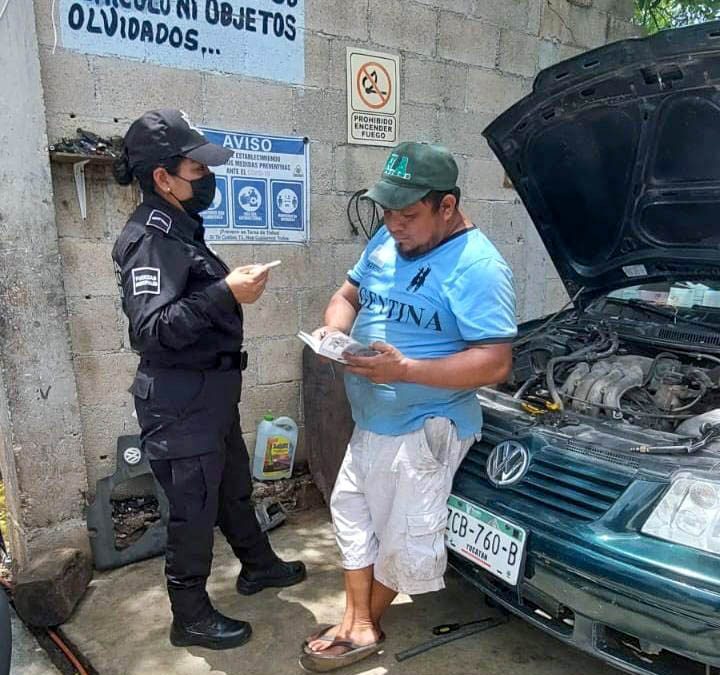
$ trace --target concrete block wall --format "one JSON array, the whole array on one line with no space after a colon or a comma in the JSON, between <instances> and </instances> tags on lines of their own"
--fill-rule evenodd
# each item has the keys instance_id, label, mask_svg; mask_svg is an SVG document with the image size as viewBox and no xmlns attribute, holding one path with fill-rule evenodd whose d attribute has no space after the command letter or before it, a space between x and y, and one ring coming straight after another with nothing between
<instances>
[{"instance_id":1,"label":"concrete block wall","mask_svg":"<svg viewBox=\"0 0 720 675\"><path fill-rule=\"evenodd\" d=\"M311 329L320 323L325 304L363 248L364 240L351 234L345 215L347 200L355 190L369 186L379 174L388 150L346 145L345 61L348 45L401 54L401 97L400 127L402 139L441 142L458 154L465 209L502 250L515 271L521 320L551 312L565 301L564 292L514 191L503 186L503 172L480 133L494 116L530 90L538 69L610 40L632 35L630 0L305 0L306 79L303 85L288 85L268 80L168 68L136 61L82 54L54 46L50 0L35 0L49 137L51 142L81 126L99 133L122 133L138 114L153 107L176 106L185 110L199 123L238 130L309 136L311 143L311 240L309 246L221 246L218 250L230 265L280 258L284 264L272 273L267 292L258 303L246 308L249 361L241 407L248 445L252 448L256 423L267 409L304 421L301 400L301 344L294 336L298 329ZM53 184L90 488L113 468L115 436L136 430L130 396L126 393L138 358L128 348L109 254L113 241L134 204L134 191L113 185L108 168L88 167L88 219L80 219L70 168L54 166Z\"/></svg>"}]
</instances>

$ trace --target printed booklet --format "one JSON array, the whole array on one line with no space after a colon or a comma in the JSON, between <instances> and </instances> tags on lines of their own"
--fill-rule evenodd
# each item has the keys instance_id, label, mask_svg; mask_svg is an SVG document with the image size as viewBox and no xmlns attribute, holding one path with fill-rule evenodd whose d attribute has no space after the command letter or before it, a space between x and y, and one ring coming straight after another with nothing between
<instances>
[{"instance_id":1,"label":"printed booklet","mask_svg":"<svg viewBox=\"0 0 720 675\"><path fill-rule=\"evenodd\" d=\"M319 355L344 364L348 362L341 356L346 353L356 356L373 356L378 354L368 346L354 340L349 336L339 331L329 331L321 340L308 333L301 331L297 336Z\"/></svg>"}]
</instances>

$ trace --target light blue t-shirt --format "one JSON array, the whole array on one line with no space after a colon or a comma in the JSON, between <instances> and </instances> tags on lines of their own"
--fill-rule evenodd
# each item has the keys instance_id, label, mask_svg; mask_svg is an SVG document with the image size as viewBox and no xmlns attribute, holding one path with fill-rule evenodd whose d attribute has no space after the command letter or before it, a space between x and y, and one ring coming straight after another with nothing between
<instances>
[{"instance_id":1,"label":"light blue t-shirt","mask_svg":"<svg viewBox=\"0 0 720 675\"><path fill-rule=\"evenodd\" d=\"M349 281L358 287L360 308L351 332L353 338L365 344L380 341L393 345L408 357L418 359L442 358L462 351L473 345L511 341L516 336L515 301L511 270L493 244L476 228L462 231L452 236L430 251L413 258L403 257L386 228L382 227L369 243L355 267L347 273ZM345 384L355 423L361 428L383 435L399 435L419 430L427 417L446 416L455 423L460 438L467 438L480 431L482 426L482 411L473 389L463 390L434 387L402 382L375 384L366 378L346 373Z\"/></svg>"}]
</instances>

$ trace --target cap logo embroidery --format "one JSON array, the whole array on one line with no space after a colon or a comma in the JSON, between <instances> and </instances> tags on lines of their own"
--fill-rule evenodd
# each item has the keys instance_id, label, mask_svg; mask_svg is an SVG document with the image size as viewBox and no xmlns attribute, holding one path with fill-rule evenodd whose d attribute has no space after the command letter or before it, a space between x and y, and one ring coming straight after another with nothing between
<instances>
[{"instance_id":1,"label":"cap logo embroidery","mask_svg":"<svg viewBox=\"0 0 720 675\"><path fill-rule=\"evenodd\" d=\"M403 155L399 155L396 153L392 153L387 160L383 173L388 176L392 176L408 180L412 179L412 174L408 171L409 165L409 158Z\"/></svg>"},{"instance_id":2,"label":"cap logo embroidery","mask_svg":"<svg viewBox=\"0 0 720 675\"><path fill-rule=\"evenodd\" d=\"M160 230L166 234L169 232L172 226L172 218L165 213L154 208L151 212L146 222L146 226L150 226Z\"/></svg>"},{"instance_id":3,"label":"cap logo embroidery","mask_svg":"<svg viewBox=\"0 0 720 675\"><path fill-rule=\"evenodd\" d=\"M204 136L203 132L199 128L193 124L188 115L185 111L179 110L180 114L182 118L188 125L191 129Z\"/></svg>"}]
</instances>

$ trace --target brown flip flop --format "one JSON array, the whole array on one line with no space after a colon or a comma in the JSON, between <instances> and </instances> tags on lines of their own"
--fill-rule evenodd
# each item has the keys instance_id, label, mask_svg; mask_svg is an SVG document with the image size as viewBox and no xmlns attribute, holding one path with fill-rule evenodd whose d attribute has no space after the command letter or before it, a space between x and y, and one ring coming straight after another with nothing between
<instances>
[{"instance_id":1,"label":"brown flip flop","mask_svg":"<svg viewBox=\"0 0 720 675\"><path fill-rule=\"evenodd\" d=\"M324 654L324 652L309 652L305 649L299 660L300 667L309 672L329 672L355 663L379 652L386 636L382 632L377 641L368 645L358 645L348 640L333 640L328 648L340 647L348 650L340 654Z\"/></svg>"}]
</instances>

